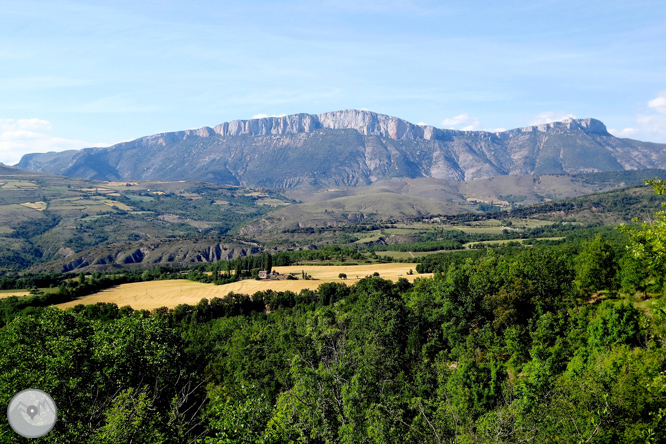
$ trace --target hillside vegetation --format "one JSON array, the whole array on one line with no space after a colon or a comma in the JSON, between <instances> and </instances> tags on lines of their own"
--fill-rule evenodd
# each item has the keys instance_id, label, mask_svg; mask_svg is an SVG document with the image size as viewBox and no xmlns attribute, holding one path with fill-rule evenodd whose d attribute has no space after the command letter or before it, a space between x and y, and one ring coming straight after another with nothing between
<instances>
[{"instance_id":1,"label":"hillside vegetation","mask_svg":"<svg viewBox=\"0 0 666 444\"><path fill-rule=\"evenodd\" d=\"M309 194L311 201L301 203L270 190L192 182L102 182L71 178L0 167L0 272L90 272L153 267L157 265L186 266L246 256L274 249L279 251L313 249L333 244L347 245L361 248L416 243L412 252L457 248L450 240L461 245L476 242L562 236L556 231L538 233L519 228L565 222L580 224L614 224L628 221L632 216L650 214L660 202L644 188L626 189L649 177L665 177L662 170L634 171L583 174L575 176L511 176L468 182L450 182L432 179L394 180L366 187L347 188ZM609 193L543 202L551 198L572 196L615 188ZM495 236L470 235L465 238L453 236L451 229L490 234ZM446 236L435 233L434 228L450 229ZM305 194L288 193L295 199ZM516 235L503 234L504 229Z\"/></svg>"},{"instance_id":2,"label":"hillside vegetation","mask_svg":"<svg viewBox=\"0 0 666 444\"><path fill-rule=\"evenodd\" d=\"M227 235L249 220L266 213L276 206L289 204L290 201L269 191L191 182L100 182L29 172L1 166L0 174L0 269L19 271L36 264L54 261L59 264L58 271L66 271L81 265L132 264L141 261L147 252L156 250L153 261L188 262L188 256L202 255L198 260L220 260L243 254L252 248ZM194 246L199 239L209 239L206 245ZM80 253L96 251L80 260Z\"/></svg>"},{"instance_id":3,"label":"hillside vegetation","mask_svg":"<svg viewBox=\"0 0 666 444\"><path fill-rule=\"evenodd\" d=\"M428 256L420 266L435 272L433 278L391 281L369 276L351 285L333 282L297 292L265 290L249 295L234 293L168 309L140 310L109 304L78 305L65 311L39 304L45 296L14 312L0 331L0 401L7 403L13 394L29 385L50 392L59 407L60 418L45 442L116 443L188 442L269 443L441 443L445 442L522 443L586 442L591 443L666 442L666 255L662 247L666 234L666 212L659 210L648 222L607 230L605 235L582 231L562 244L477 250ZM110 277L81 275L60 285L68 295L102 284ZM240 275L248 268L274 262L265 255L254 260L242 259L224 266ZM3 278L3 284L42 286L58 278L54 276ZM276 253L274 261L311 260L323 252ZM180 272L163 269L143 272L142 279L180 276ZM331 246L324 257L342 259L353 251ZM0 433L9 442L21 442L2 422ZM192 271L192 278L220 279L218 268L213 275ZM23 298L9 298L0 300L7 309ZM666 182L652 183L660 196L666 191Z\"/></svg>"}]
</instances>

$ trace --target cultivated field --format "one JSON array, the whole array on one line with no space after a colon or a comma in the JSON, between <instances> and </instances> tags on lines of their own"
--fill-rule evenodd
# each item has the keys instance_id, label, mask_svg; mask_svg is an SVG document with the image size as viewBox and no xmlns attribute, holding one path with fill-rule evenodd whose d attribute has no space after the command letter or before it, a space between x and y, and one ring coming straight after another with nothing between
<instances>
[{"instance_id":1,"label":"cultivated field","mask_svg":"<svg viewBox=\"0 0 666 444\"><path fill-rule=\"evenodd\" d=\"M14 296L26 296L30 294L29 291L25 290L0 290L0 299L9 297Z\"/></svg>"},{"instance_id":2,"label":"cultivated field","mask_svg":"<svg viewBox=\"0 0 666 444\"><path fill-rule=\"evenodd\" d=\"M377 272L383 278L395 281L402 277L412 281L418 277L429 277L433 274L407 275L408 270L415 270L416 263L392 263L352 266L323 266L311 265L280 267L274 267L279 273L293 273L300 278L302 271L312 276L314 280L267 281L247 280L218 286L183 280L170 280L123 284L83 298L58 305L61 308L69 308L79 304L94 304L100 302L111 302L121 306L129 305L135 309L152 309L165 306L171 308L181 304L195 305L203 298L223 297L232 292L252 295L256 292L271 289L275 291L291 291L298 292L303 289L315 289L324 282L342 282L352 286L359 279ZM340 280L337 276L341 273L347 274L347 280Z\"/></svg>"},{"instance_id":3,"label":"cultivated field","mask_svg":"<svg viewBox=\"0 0 666 444\"><path fill-rule=\"evenodd\" d=\"M389 251L378 251L375 253L379 256L391 257L394 259L402 260L405 259L411 259L425 256L433 254L450 252L455 251L462 251L460 250L433 250L435 251L417 252Z\"/></svg>"}]
</instances>

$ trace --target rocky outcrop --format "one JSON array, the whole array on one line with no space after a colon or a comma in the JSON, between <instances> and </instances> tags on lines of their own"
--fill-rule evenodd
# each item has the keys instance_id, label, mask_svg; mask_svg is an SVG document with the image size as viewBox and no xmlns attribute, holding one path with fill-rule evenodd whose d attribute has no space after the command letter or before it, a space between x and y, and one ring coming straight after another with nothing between
<instances>
[{"instance_id":1,"label":"rocky outcrop","mask_svg":"<svg viewBox=\"0 0 666 444\"><path fill-rule=\"evenodd\" d=\"M305 114L298 114L294 115L277 117L271 117L248 120L238 120L218 125L213 129L216 133L222 136L239 136L244 135L253 136L280 135L302 133L310 132L321 126L316 116Z\"/></svg>"},{"instance_id":2,"label":"rocky outcrop","mask_svg":"<svg viewBox=\"0 0 666 444\"><path fill-rule=\"evenodd\" d=\"M79 272L83 270L93 270L102 271L123 268L148 268L160 264L175 266L182 266L197 263L212 263L259 253L263 251L261 247L257 245L236 243L223 243L212 240L188 241L167 239L148 243L123 243L104 246L69 256L63 259L36 266L33 271L41 272L46 271L65 272Z\"/></svg>"},{"instance_id":3,"label":"rocky outcrop","mask_svg":"<svg viewBox=\"0 0 666 444\"><path fill-rule=\"evenodd\" d=\"M573 119L499 132L443 130L430 126L416 125L398 118L366 111L346 110L315 115L304 114L227 122L214 127L153 135L110 147L58 153L30 154L23 157L18 168L100 180L196 180L237 185L278 188L348 186L367 185L383 179L428 177L458 181L487 178L504 175L557 174L655 168L666 168L666 145L615 138L608 133L603 123L594 119Z\"/></svg>"},{"instance_id":4,"label":"rocky outcrop","mask_svg":"<svg viewBox=\"0 0 666 444\"><path fill-rule=\"evenodd\" d=\"M252 136L279 135L303 133L308 133L320 128L339 129L353 129L364 135L373 135L398 140L431 139L438 130L430 126L418 126L398 118L366 111L352 110L345 110L341 111L330 112L317 115L301 114L277 117L270 117L248 120L237 120L215 126L212 130L221 136L239 136L243 135ZM198 132L211 130L209 128L201 128Z\"/></svg>"},{"instance_id":5,"label":"rocky outcrop","mask_svg":"<svg viewBox=\"0 0 666 444\"><path fill-rule=\"evenodd\" d=\"M397 140L411 140L422 139L429 140L437 137L435 135L444 134L445 130L438 130L431 126L419 126L395 117L365 111L353 110L345 110L320 114L318 119L322 127L333 129L353 129L366 136L370 135Z\"/></svg>"}]
</instances>

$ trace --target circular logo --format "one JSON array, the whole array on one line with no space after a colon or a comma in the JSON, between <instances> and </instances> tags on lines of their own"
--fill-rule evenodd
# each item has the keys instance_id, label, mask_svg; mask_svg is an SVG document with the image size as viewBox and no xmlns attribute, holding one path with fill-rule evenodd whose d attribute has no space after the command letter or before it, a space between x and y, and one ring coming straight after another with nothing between
<instances>
[{"instance_id":1,"label":"circular logo","mask_svg":"<svg viewBox=\"0 0 666 444\"><path fill-rule=\"evenodd\" d=\"M36 389L28 389L20 392L15 395L10 402L7 411L8 420L11 427L15 432L24 437L29 438L37 438L46 435L54 427L57 417L57 408L55 403L51 396L43 391Z\"/></svg>"}]
</instances>

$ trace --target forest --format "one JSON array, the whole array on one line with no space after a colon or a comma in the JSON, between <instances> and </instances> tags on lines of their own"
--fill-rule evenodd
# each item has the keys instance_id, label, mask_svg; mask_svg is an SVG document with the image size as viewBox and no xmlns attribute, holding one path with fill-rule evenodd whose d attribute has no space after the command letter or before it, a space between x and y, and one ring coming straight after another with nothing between
<instances>
[{"instance_id":1,"label":"forest","mask_svg":"<svg viewBox=\"0 0 666 444\"><path fill-rule=\"evenodd\" d=\"M434 278L392 282L376 277L365 277L352 286L332 283L298 293L266 291L252 295L229 294L224 298L149 312L109 304L81 305L66 311L44 306L14 313L0 329L0 398L5 405L17 391L30 387L49 392L59 407L58 422L42 442L113 443L522 443L666 443L666 281L666 213L659 211L647 222L618 227L611 232L561 242L430 255L419 266L435 273ZM25 442L3 421L0 425L1 442ZM665 182L652 181L657 195L664 194ZM291 260L278 256L273 263Z\"/></svg>"}]
</instances>

